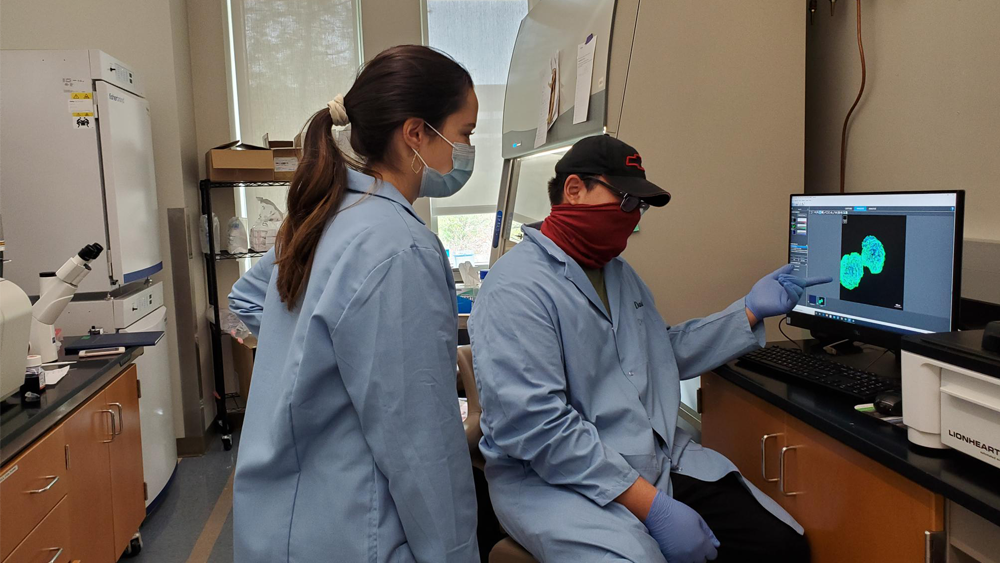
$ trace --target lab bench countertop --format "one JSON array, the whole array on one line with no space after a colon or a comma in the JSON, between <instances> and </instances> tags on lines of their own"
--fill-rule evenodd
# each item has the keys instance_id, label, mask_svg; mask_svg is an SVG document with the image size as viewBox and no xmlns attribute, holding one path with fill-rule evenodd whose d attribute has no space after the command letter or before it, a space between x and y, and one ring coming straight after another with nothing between
<instances>
[{"instance_id":1,"label":"lab bench countertop","mask_svg":"<svg viewBox=\"0 0 1000 563\"><path fill-rule=\"evenodd\" d=\"M78 361L70 366L68 373L55 386L47 386L38 404L30 405L21 402L17 393L5 399L0 421L0 465L5 464L37 439L56 426L77 407L85 402L143 353L143 347L129 347L119 356ZM58 361L69 361L78 360L76 356L60 357Z\"/></svg>"},{"instance_id":2,"label":"lab bench countertop","mask_svg":"<svg viewBox=\"0 0 1000 563\"><path fill-rule=\"evenodd\" d=\"M732 362L712 371L717 375L931 491L953 501L995 524L1000 525L1000 470L955 450L932 450L909 444L905 429L887 423L854 409L854 401L826 392L819 388L784 378L773 377Z\"/></svg>"}]
</instances>

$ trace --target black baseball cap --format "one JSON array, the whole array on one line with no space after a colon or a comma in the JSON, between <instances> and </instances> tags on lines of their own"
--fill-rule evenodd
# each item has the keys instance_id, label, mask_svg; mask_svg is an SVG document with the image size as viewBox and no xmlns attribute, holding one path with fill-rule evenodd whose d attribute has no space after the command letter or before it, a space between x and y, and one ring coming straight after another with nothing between
<instances>
[{"instance_id":1,"label":"black baseball cap","mask_svg":"<svg viewBox=\"0 0 1000 563\"><path fill-rule=\"evenodd\" d=\"M556 174L599 175L604 176L609 184L621 192L636 197L652 206L663 207L672 199L669 193L646 179L641 157L633 147L608 135L604 134L584 138L576 143L555 165Z\"/></svg>"}]
</instances>

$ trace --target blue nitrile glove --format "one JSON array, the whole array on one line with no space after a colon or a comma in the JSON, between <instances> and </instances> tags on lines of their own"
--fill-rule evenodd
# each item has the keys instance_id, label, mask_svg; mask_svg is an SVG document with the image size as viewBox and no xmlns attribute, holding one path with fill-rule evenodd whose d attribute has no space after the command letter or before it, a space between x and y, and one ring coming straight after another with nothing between
<instances>
[{"instance_id":1,"label":"blue nitrile glove","mask_svg":"<svg viewBox=\"0 0 1000 563\"><path fill-rule=\"evenodd\" d=\"M753 287L745 300L746 306L758 320L791 312L801 297L806 287L830 282L833 278L829 277L802 278L790 274L794 265L788 264L759 280Z\"/></svg>"},{"instance_id":2,"label":"blue nitrile glove","mask_svg":"<svg viewBox=\"0 0 1000 563\"><path fill-rule=\"evenodd\" d=\"M702 517L687 505L670 497L661 491L658 491L644 523L651 536L656 540L662 553L669 563L702 563L716 559L718 554L717 549L720 543Z\"/></svg>"}]
</instances>

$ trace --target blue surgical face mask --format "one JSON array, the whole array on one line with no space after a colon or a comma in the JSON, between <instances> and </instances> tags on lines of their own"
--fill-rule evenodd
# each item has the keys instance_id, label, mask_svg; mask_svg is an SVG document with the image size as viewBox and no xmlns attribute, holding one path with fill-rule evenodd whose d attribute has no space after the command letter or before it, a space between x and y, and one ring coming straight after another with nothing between
<instances>
[{"instance_id":1,"label":"blue surgical face mask","mask_svg":"<svg viewBox=\"0 0 1000 563\"><path fill-rule=\"evenodd\" d=\"M459 143L453 143L428 124L426 125L453 148L452 154L453 166L450 172L443 174L429 166L414 148L414 159L419 159L423 164L422 177L418 196L436 198L447 197L455 194L464 186L472 175L475 158L475 146ZM411 161L411 169L415 162Z\"/></svg>"}]
</instances>

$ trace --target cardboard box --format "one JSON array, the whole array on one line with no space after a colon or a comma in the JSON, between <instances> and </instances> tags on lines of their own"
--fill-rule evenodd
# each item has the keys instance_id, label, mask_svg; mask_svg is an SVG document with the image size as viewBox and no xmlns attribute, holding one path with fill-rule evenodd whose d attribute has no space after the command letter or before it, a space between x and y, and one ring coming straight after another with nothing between
<instances>
[{"instance_id":1,"label":"cardboard box","mask_svg":"<svg viewBox=\"0 0 1000 563\"><path fill-rule=\"evenodd\" d=\"M254 355L256 348L256 339L252 337L246 339L241 343L237 339L230 337L233 363L233 370L237 379L239 388L239 393L244 399L248 398L251 382L251 378L254 365Z\"/></svg>"},{"instance_id":2,"label":"cardboard box","mask_svg":"<svg viewBox=\"0 0 1000 563\"><path fill-rule=\"evenodd\" d=\"M278 181L291 182L297 168L301 152L301 148L292 141L284 141L270 140L268 134L265 134L263 138L264 147L271 149L273 153L274 175L274 180Z\"/></svg>"},{"instance_id":3,"label":"cardboard box","mask_svg":"<svg viewBox=\"0 0 1000 563\"><path fill-rule=\"evenodd\" d=\"M210 180L214 182L261 182L274 180L274 169L273 152L269 149L246 144L239 141L235 141L212 149L206 153L206 169Z\"/></svg>"}]
</instances>

